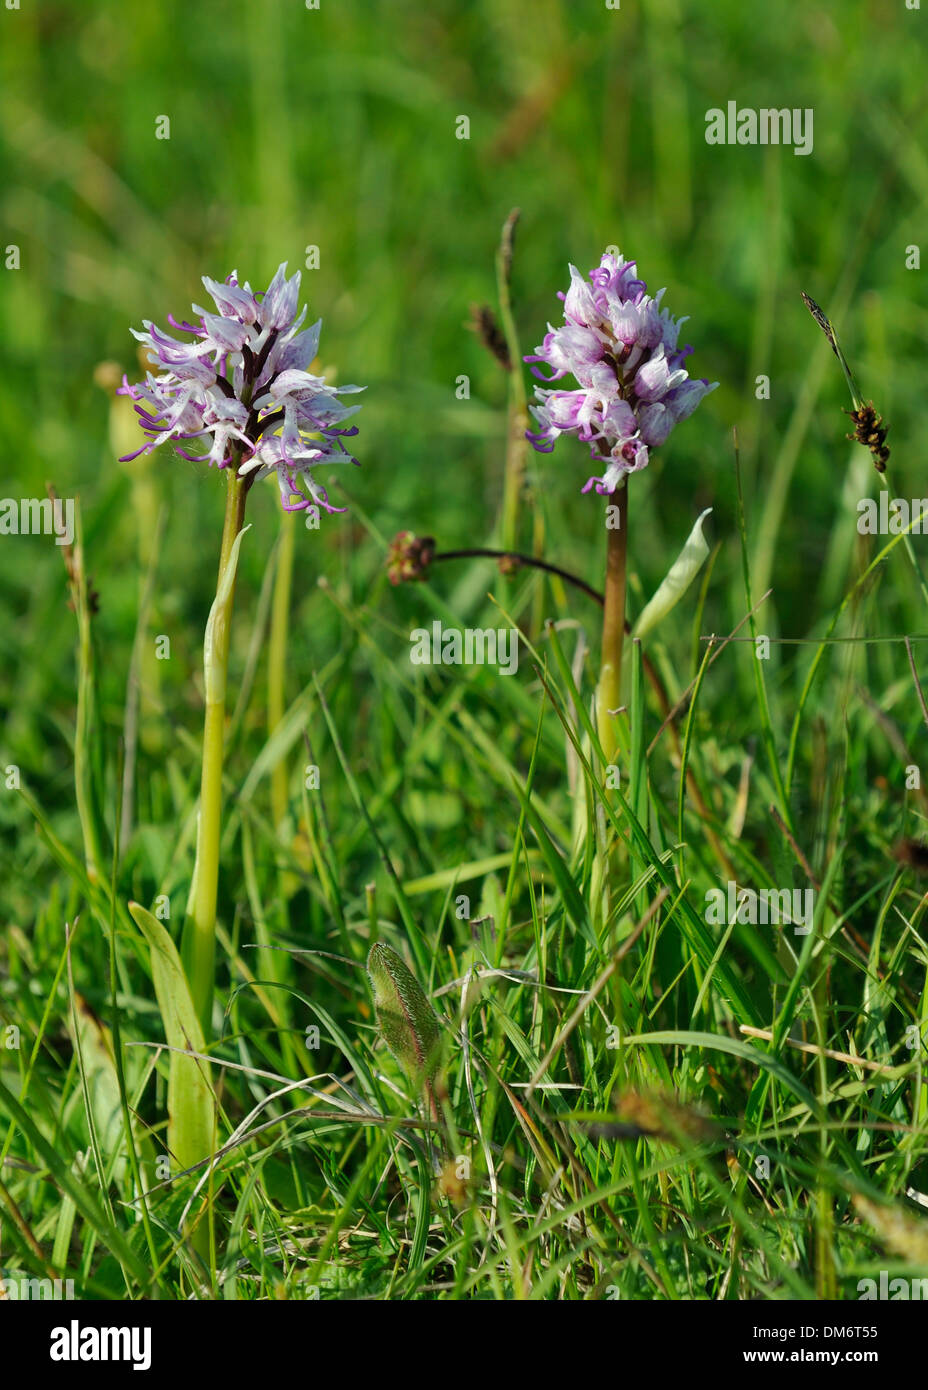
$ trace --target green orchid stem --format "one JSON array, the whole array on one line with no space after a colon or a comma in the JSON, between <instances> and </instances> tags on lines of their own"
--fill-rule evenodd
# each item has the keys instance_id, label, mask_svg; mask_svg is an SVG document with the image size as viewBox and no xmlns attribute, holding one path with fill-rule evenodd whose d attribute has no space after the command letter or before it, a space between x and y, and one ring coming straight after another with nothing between
<instances>
[{"instance_id":1,"label":"green orchid stem","mask_svg":"<svg viewBox=\"0 0 928 1390\"><path fill-rule=\"evenodd\" d=\"M274 580L268 650L267 725L269 740L283 722L286 709L286 662L298 512L281 510L280 535ZM285 753L272 767L270 792L272 823L279 836L289 810L289 787L288 760ZM300 885L300 878L288 869L280 868L277 904L280 930L284 936L289 933L289 902ZM268 950L259 953L262 977L284 987L289 976L289 961L285 953ZM286 988L281 988L277 1004L284 1026L289 1027L291 995ZM301 1066L307 1054L298 1060L289 1041L286 1050L290 1066ZM270 942L268 924L262 921L258 928L258 940ZM301 1092L291 1094L295 1106L302 1104Z\"/></svg>"},{"instance_id":2,"label":"green orchid stem","mask_svg":"<svg viewBox=\"0 0 928 1390\"><path fill-rule=\"evenodd\" d=\"M225 699L232 609L234 600L234 568L237 562L236 539L243 527L248 481L238 478L235 466L227 468L228 483L216 599L210 615L212 638L205 651L205 678L206 696L197 848L190 908L183 933L182 957L195 1009L208 1038L214 986L216 909L218 889L225 721ZM230 565L233 579L229 584Z\"/></svg>"},{"instance_id":3,"label":"green orchid stem","mask_svg":"<svg viewBox=\"0 0 928 1390\"><path fill-rule=\"evenodd\" d=\"M618 507L617 525L611 525L608 534L600 679L597 689L597 729L605 760L611 762L617 747L615 716L611 712L620 706L622 657L625 630L628 488L626 482L610 500L610 507Z\"/></svg>"},{"instance_id":4,"label":"green orchid stem","mask_svg":"<svg viewBox=\"0 0 928 1390\"><path fill-rule=\"evenodd\" d=\"M274 584L268 654L268 736L272 736L282 721L285 713L285 688L286 656L295 546L296 512L282 511L280 540ZM286 757L275 763L271 776L271 800L273 825L278 829L288 810L288 773Z\"/></svg>"}]
</instances>

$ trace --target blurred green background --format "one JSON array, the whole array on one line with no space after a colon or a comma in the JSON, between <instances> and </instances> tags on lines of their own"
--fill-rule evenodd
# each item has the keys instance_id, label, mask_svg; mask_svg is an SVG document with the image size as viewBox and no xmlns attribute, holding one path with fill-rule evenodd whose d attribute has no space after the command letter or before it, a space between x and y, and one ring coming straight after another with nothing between
<instances>
[{"instance_id":1,"label":"blurred green background","mask_svg":"<svg viewBox=\"0 0 928 1390\"><path fill-rule=\"evenodd\" d=\"M702 507L714 506L713 536L726 540L706 610L718 630L742 615L731 427L739 428L756 592L776 583L766 628L800 636L839 595L854 537L854 504L874 483L868 455L845 441L847 396L839 370L798 296L805 288L832 313L865 392L891 422L896 488L911 498L924 492L917 449L927 317L922 272L906 268L906 247L923 238L928 201L923 12L876 0L818 4L624 0L620 8L558 0L404 3L274 0L251 3L27 3L1 13L2 242L20 247L21 269L2 271L0 409L9 496L43 495L46 479L82 502L88 566L99 594L105 719L118 725L137 606L138 543L129 480L108 443L108 399L92 378L101 359L138 374L129 325L180 316L205 296L198 277L238 272L263 287L281 260L302 267L308 245L319 247L320 268L303 273L312 316L323 315L322 362L367 388L356 446L363 466L340 479L384 538L403 527L436 535L444 547L486 543L493 533L503 472L506 380L466 324L472 303L495 303L494 256L504 216L521 207L512 283L523 352L531 351L558 310L570 260L586 271L615 242L677 314L688 314L693 372L722 384L635 483L632 510L632 609L654 588ZM7 718L3 752L68 800L73 637L60 554L46 537L0 543L0 685ZM156 631L171 632L176 658L162 679L195 709L200 636L213 589L222 503L222 480L164 451L154 471L168 515L158 580ZM402 631L422 610L415 597L383 589L382 549L351 513L299 538L294 593L293 687L350 637L336 607L317 593L318 575L343 583L348 599L381 602ZM599 583L604 542L592 499L579 494L588 473L585 449L567 440L552 457L532 457L530 481L547 523L546 556ZM705 111L726 104L814 109L814 152L705 144ZM243 608L254 600L278 526L271 490L248 504L255 527L242 555ZM770 376L770 401L754 397L759 373ZM470 118L470 140L455 138L458 116ZM455 380L468 375L470 399L456 399ZM156 120L167 115L171 139L156 140Z\"/></svg>"}]
</instances>

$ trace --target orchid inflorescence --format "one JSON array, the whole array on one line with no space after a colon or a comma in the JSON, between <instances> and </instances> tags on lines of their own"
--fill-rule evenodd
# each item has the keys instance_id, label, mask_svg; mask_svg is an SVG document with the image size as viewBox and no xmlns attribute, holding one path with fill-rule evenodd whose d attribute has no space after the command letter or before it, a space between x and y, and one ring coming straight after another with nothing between
<instances>
[{"instance_id":1,"label":"orchid inflorescence","mask_svg":"<svg viewBox=\"0 0 928 1390\"><path fill-rule=\"evenodd\" d=\"M568 390L535 389L539 404L530 407L540 428L526 433L538 451L550 452L561 433L570 432L589 444L592 458L607 465L602 475L591 477L583 489L609 495L621 487L627 474L643 469L649 461L649 450L664 443L675 425L690 415L716 383L690 379L684 363L692 347L677 348L679 330L686 319L675 319L661 305L664 289L652 298L644 281L636 277L636 263L606 252L587 282L571 264L571 287L563 295L565 325L550 329L543 342L525 361L549 365L553 373L545 378L536 366L532 372L542 380L556 381L571 373L580 389Z\"/></svg>"},{"instance_id":2,"label":"orchid inflorescence","mask_svg":"<svg viewBox=\"0 0 928 1390\"><path fill-rule=\"evenodd\" d=\"M365 389L354 385L335 387L307 370L317 354L322 320L300 332L307 310L297 311L301 274L286 278L286 263L282 263L263 295L240 283L234 270L223 284L203 276L203 282L219 313L192 306L199 323L179 322L169 315L170 326L194 337L193 343L179 340L148 321L133 335L149 348L149 359L162 369L134 386L124 377L120 391L133 399L147 442L124 462L171 440L184 458L225 469L232 467L250 483L275 473L285 511L320 508L330 512L346 510L330 505L325 488L313 480L310 470L321 465L357 461L342 442L358 430L343 423L361 407L344 405L337 397ZM210 446L195 455L177 446L176 441L203 440Z\"/></svg>"}]
</instances>

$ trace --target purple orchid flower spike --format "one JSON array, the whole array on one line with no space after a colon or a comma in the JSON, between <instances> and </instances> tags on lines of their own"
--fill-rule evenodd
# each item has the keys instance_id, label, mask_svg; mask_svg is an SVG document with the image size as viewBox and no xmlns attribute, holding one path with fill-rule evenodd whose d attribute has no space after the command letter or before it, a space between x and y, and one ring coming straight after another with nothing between
<instances>
[{"instance_id":1,"label":"purple orchid flower spike","mask_svg":"<svg viewBox=\"0 0 928 1390\"><path fill-rule=\"evenodd\" d=\"M322 465L357 461L343 442L358 431L345 423L361 406L345 406L339 398L365 389L357 386L333 387L307 369L318 352L321 321L301 332L307 309L297 314L301 276L298 272L288 279L284 262L263 295L240 283L234 270L224 283L203 276L203 283L218 313L193 305L198 323L178 322L169 316L170 326L192 336L193 341L179 340L146 320L143 331L131 330L148 349L153 368L144 382L132 385L124 377L120 392L133 399L147 442L123 462L171 441L183 457L223 469L232 467L250 485L257 479L276 474L284 510L345 511L330 504L325 488L313 479L311 470ZM199 440L198 453L179 445Z\"/></svg>"},{"instance_id":2,"label":"purple orchid flower spike","mask_svg":"<svg viewBox=\"0 0 928 1390\"><path fill-rule=\"evenodd\" d=\"M685 363L693 348L677 346L683 319L675 319L662 307L663 289L651 298L634 262L608 250L586 280L571 264L571 283L563 298L565 324L550 328L542 343L526 361L546 366L547 373L533 366L534 375L551 384L571 374L577 384L574 389L536 388L537 404L530 407L538 428L525 434L538 451L550 452L564 432L588 443L592 458L605 465L601 474L590 477L583 489L613 498L606 507L607 548L600 675L596 695L597 735L607 767L621 744L615 720L621 710L622 660L625 628L629 475L648 466L651 449L664 444L676 424L687 417L718 383L690 379Z\"/></svg>"},{"instance_id":3,"label":"purple orchid flower spike","mask_svg":"<svg viewBox=\"0 0 928 1390\"><path fill-rule=\"evenodd\" d=\"M551 324L543 342L526 362L546 364L548 375L535 366L534 375L551 383L571 374L579 385L574 390L536 389L537 404L530 407L539 427L526 433L536 450L549 453L565 431L590 444L591 458L606 465L602 475L591 477L583 489L610 495L621 487L627 474L641 470L649 463L649 450L664 443L675 425L687 417L718 383L690 379L684 363L692 347L678 348L679 331L684 319L674 320L661 305L664 289L652 298L636 272L636 263L606 252L587 282L576 268L570 265L571 286L563 297L565 325L555 328Z\"/></svg>"}]
</instances>

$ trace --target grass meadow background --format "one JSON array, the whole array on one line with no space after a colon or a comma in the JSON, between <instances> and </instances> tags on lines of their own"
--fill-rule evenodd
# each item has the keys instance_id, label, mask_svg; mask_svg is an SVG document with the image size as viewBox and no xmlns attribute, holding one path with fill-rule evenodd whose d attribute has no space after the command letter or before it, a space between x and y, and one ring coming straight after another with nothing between
<instances>
[{"instance_id":1,"label":"grass meadow background","mask_svg":"<svg viewBox=\"0 0 928 1390\"><path fill-rule=\"evenodd\" d=\"M805 289L830 313L865 394L890 423L892 495L921 498L928 304L907 248L926 242L925 14L894 0L825 3L547 0L211 3L24 3L0 13L0 243L19 248L19 268L0 270L5 497L79 497L85 566L100 602L81 661L61 550L47 536L0 537L0 766L19 768L21 788L0 788L0 1266L5 1276L70 1277L80 1298L856 1298L863 1277L928 1275L928 1217L910 1193L928 1193L924 880L892 857L899 838L921 838L926 802L905 768L928 772L926 725L902 636L928 631L923 593L901 543L861 579L890 538L857 535L856 502L881 486L866 450L846 440L848 396L838 365L799 297ZM164 1041L146 949L124 906L167 896L177 934L192 870L202 713L202 632L216 584L223 480L163 449L147 467L118 465L100 362L139 375L129 326L186 314L205 274L266 285L280 261L303 267L309 246L320 258L302 279L326 367L367 387L356 445L362 467L339 474L347 514L295 534L284 726L269 737L266 637L282 519L270 484L252 491L236 597L214 1040L223 1142L237 1137L214 1173L212 1256L203 1266L180 1227L197 1175L174 1175L134 1206L124 1118L152 1171L164 1146L166 1058L148 1045ZM657 739L666 712L631 653L627 675L633 727L615 816L610 913L601 915L591 826L605 808L575 753L595 680L599 610L587 597L527 570L505 580L487 560L438 565L428 583L392 588L383 570L387 542L400 528L436 537L441 550L498 544L507 429L507 375L467 327L472 303L497 306L494 260L504 219L520 207L511 283L523 353L540 342L572 261L585 272L615 243L687 325L694 372L721 385L630 484L630 617L642 610L705 507L712 556L685 599L643 645L673 705L701 672L697 695ZM395 946L417 971L443 1022L453 1141L444 1153L376 1032L363 962L375 938ZM519 543L601 588L606 538L583 447L564 439L553 456L528 457ZM523 623L533 645L508 680L489 668L413 668L408 633L434 619L477 627L504 624L488 593ZM705 924L705 893L727 884L817 889L815 932ZM705 111L727 104L813 109L814 151L705 144ZM108 837L127 827L111 883L87 880L74 755L90 766ZM755 630L807 644L773 644L767 661L733 642L703 668L707 634L727 635L769 588ZM88 725L76 732L78 673L97 688ZM286 770L285 815L274 824L273 767ZM133 671L140 684L137 738L125 736ZM911 644L919 679L928 678L928 645ZM120 808L127 747L132 765L130 803ZM817 646L824 635L888 639ZM472 968L504 970L466 988ZM732 429L740 441L741 522ZM567 1039L562 1028L595 985ZM304 1093L273 1094L303 1076Z\"/></svg>"}]
</instances>

